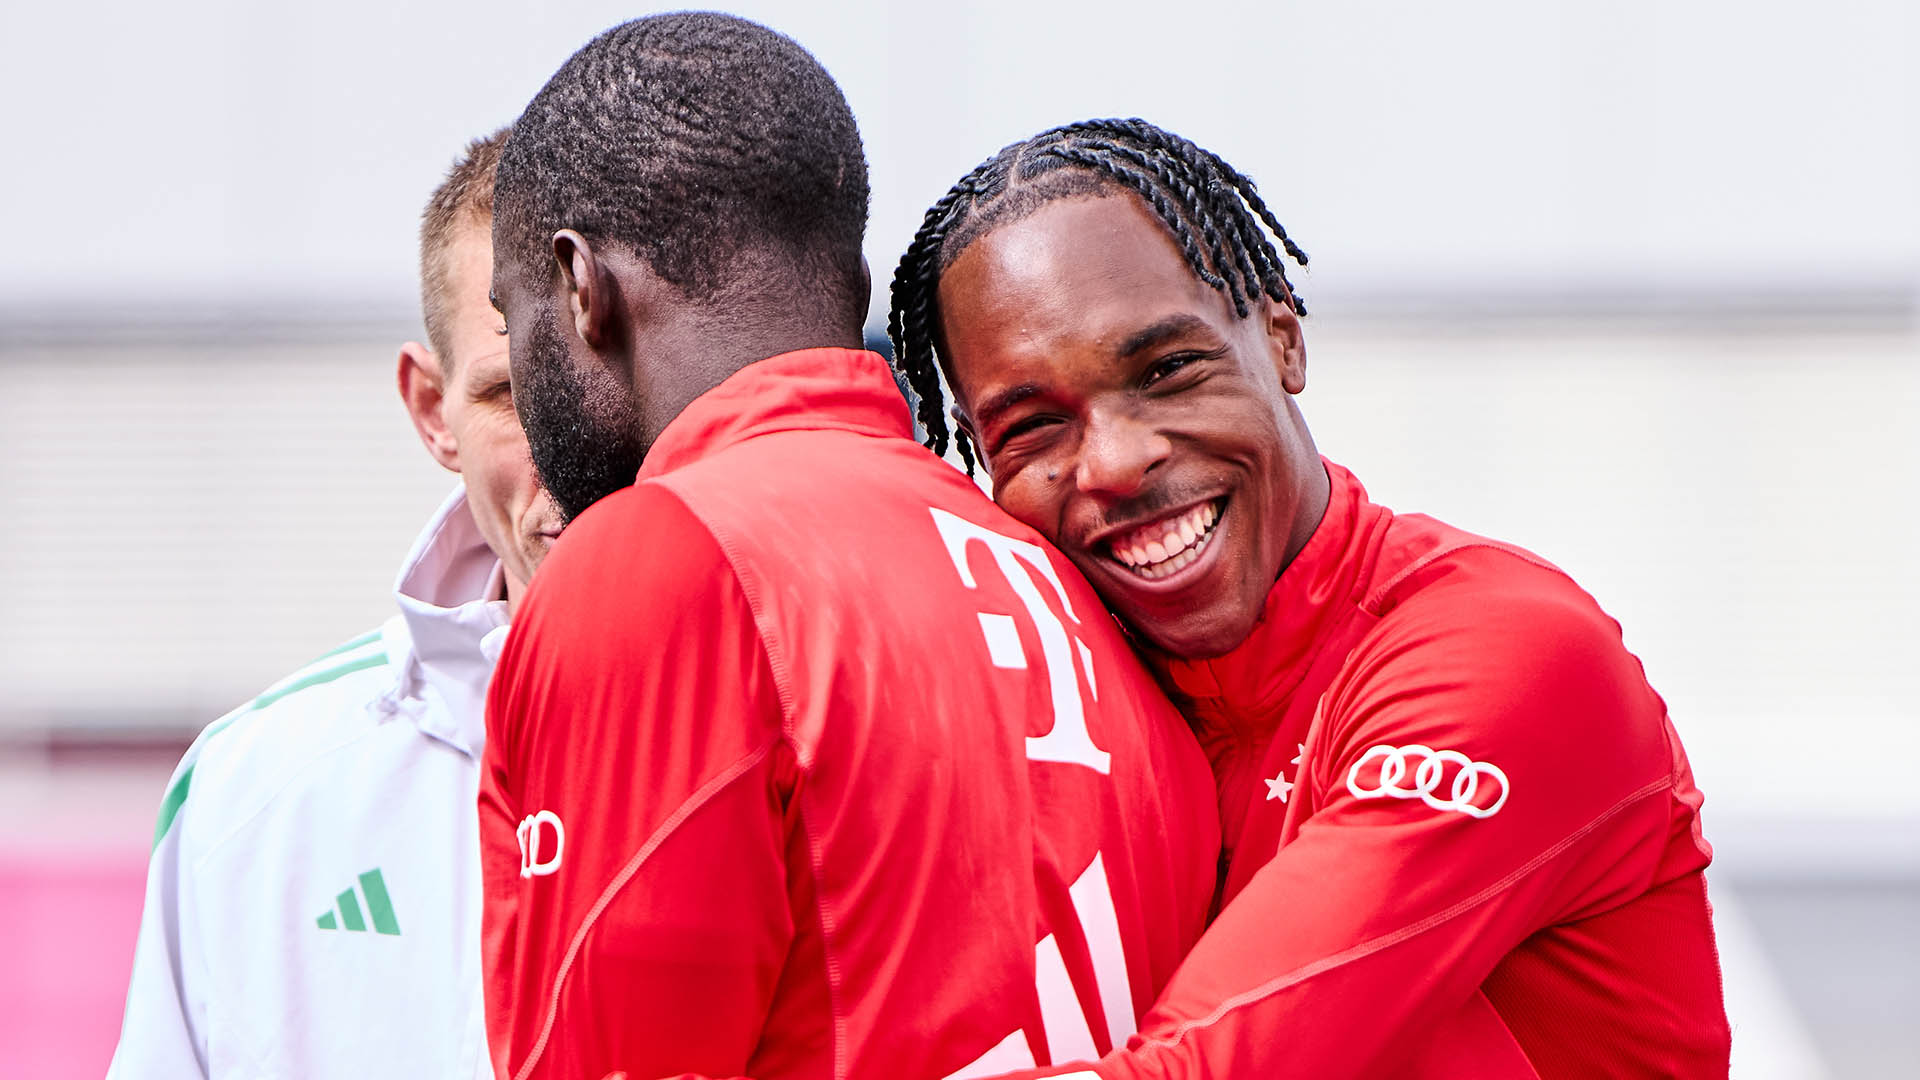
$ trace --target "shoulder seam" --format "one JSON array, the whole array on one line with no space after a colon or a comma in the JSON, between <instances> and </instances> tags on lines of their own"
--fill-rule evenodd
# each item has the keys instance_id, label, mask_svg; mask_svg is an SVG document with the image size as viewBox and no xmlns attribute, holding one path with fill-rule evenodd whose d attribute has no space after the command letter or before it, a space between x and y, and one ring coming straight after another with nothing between
<instances>
[{"instance_id":1,"label":"shoulder seam","mask_svg":"<svg viewBox=\"0 0 1920 1080\"><path fill-rule=\"evenodd\" d=\"M1278 976L1257 987L1228 999L1206 1016L1179 1024L1169 1037L1145 1037L1144 1044L1164 1048L1176 1047L1190 1032L1211 1026L1231 1013L1254 1004L1315 977L1364 958L1445 923L1481 905L1512 886L1627 809L1672 786L1670 779L1664 776L1641 787L1496 882L1441 911Z\"/></svg>"},{"instance_id":2,"label":"shoulder seam","mask_svg":"<svg viewBox=\"0 0 1920 1080\"><path fill-rule=\"evenodd\" d=\"M390 658L383 648L364 657L355 657L301 677L301 672L320 666L319 661L310 663L290 677L248 703L209 725L187 754L190 759L170 785L162 801L151 850L157 850L171 828L189 795L192 779L200 757L211 742L242 718L265 709L304 690L331 682L356 672L390 664ZM323 655L320 660L338 656L377 640L380 632L376 631Z\"/></svg>"},{"instance_id":3,"label":"shoulder seam","mask_svg":"<svg viewBox=\"0 0 1920 1080\"><path fill-rule=\"evenodd\" d=\"M821 896L824 856L811 827L811 820L805 808L805 800L796 796L798 828L806 840L808 855L808 871L813 876L814 894L814 913L820 925L821 943L833 1028L833 1080L845 1080L851 1059L846 1045L848 1016L842 1009L845 992L843 971L833 946L838 937L838 923Z\"/></svg>"},{"instance_id":4,"label":"shoulder seam","mask_svg":"<svg viewBox=\"0 0 1920 1080\"><path fill-rule=\"evenodd\" d=\"M297 684L334 671L344 665L383 656L390 662L382 629L377 629L333 649L294 669L291 673L272 683L237 711L243 712L262 707L290 693ZM379 666L377 662L366 666ZM330 680L320 679L314 683Z\"/></svg>"},{"instance_id":5,"label":"shoulder seam","mask_svg":"<svg viewBox=\"0 0 1920 1080\"><path fill-rule=\"evenodd\" d=\"M343 643L317 657L307 666L312 666L322 660L359 648L372 642L381 637L383 628L375 628Z\"/></svg>"},{"instance_id":6,"label":"shoulder seam","mask_svg":"<svg viewBox=\"0 0 1920 1080\"><path fill-rule=\"evenodd\" d=\"M283 778L279 784L243 817L234 822L220 834L219 838L207 844L197 857L199 861L204 861L230 841L270 807L290 787L299 781L306 771L317 766L342 750L353 747L377 732L370 728L356 731L344 738L338 740L301 762L300 768Z\"/></svg>"},{"instance_id":7,"label":"shoulder seam","mask_svg":"<svg viewBox=\"0 0 1920 1080\"><path fill-rule=\"evenodd\" d=\"M1494 541L1482 539L1436 549L1421 557L1369 592L1362 601L1361 608L1377 618L1380 605L1407 579L1438 561L1470 550L1487 549L1507 554L1523 562L1567 579L1572 584L1572 579L1556 566L1521 549Z\"/></svg>"},{"instance_id":8,"label":"shoulder seam","mask_svg":"<svg viewBox=\"0 0 1920 1080\"><path fill-rule=\"evenodd\" d=\"M797 722L798 710L791 687L791 677L784 653L776 648L767 630L764 607L755 581L741 570L745 557L729 537L661 477L651 482L660 490L674 499L707 533L726 561L733 581L742 594L753 620L755 636L772 675L782 714L782 738L791 748L803 772L812 768L811 754L793 735Z\"/></svg>"},{"instance_id":9,"label":"shoulder seam","mask_svg":"<svg viewBox=\"0 0 1920 1080\"><path fill-rule=\"evenodd\" d=\"M577 956L601 915L637 873L651 855L685 820L707 804L716 795L763 760L781 740L775 737L764 740L757 748L710 779L679 805L654 831L602 891L575 931L553 980L544 1024L528 1056L514 1075L515 1080L527 1080L542 1056L556 1022L560 999Z\"/></svg>"},{"instance_id":10,"label":"shoulder seam","mask_svg":"<svg viewBox=\"0 0 1920 1080\"><path fill-rule=\"evenodd\" d=\"M250 712L263 710L280 701L307 689L333 681L355 672L388 665L392 660L383 648L366 656L345 660L336 666L318 671L257 697L245 711Z\"/></svg>"}]
</instances>

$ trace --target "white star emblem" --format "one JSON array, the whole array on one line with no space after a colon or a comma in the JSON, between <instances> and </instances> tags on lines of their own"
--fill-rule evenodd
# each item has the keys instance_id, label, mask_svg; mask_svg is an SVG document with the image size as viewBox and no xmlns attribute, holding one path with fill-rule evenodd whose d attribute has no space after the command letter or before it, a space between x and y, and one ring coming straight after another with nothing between
<instances>
[{"instance_id":1,"label":"white star emblem","mask_svg":"<svg viewBox=\"0 0 1920 1080\"><path fill-rule=\"evenodd\" d=\"M1264 780L1268 787L1268 793L1266 797L1268 801L1276 799L1286 803L1295 784L1285 779L1285 771L1273 778ZM1297 752L1289 764L1299 767L1304 755L1304 744L1299 742L1296 746Z\"/></svg>"}]
</instances>

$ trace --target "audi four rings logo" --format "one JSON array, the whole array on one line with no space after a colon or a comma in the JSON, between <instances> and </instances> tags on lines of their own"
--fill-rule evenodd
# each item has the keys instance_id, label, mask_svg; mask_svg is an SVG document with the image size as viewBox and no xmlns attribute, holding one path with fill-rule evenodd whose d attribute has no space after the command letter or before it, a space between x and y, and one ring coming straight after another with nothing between
<instances>
[{"instance_id":1,"label":"audi four rings logo","mask_svg":"<svg viewBox=\"0 0 1920 1080\"><path fill-rule=\"evenodd\" d=\"M1378 745L1367 749L1348 771L1346 782L1349 791L1358 799L1389 797L1404 799L1418 798L1435 810L1459 812L1480 820L1491 816L1504 807L1511 789L1504 771L1489 763L1473 760L1454 750L1437 750L1418 744L1401 747ZM1362 770L1375 759L1380 759L1377 782L1374 786L1363 786ZM1437 796L1449 765L1457 767L1444 798ZM1488 805L1480 805L1487 800L1481 784L1497 785L1499 795ZM1418 762L1411 766L1411 786L1405 785L1412 761Z\"/></svg>"}]
</instances>

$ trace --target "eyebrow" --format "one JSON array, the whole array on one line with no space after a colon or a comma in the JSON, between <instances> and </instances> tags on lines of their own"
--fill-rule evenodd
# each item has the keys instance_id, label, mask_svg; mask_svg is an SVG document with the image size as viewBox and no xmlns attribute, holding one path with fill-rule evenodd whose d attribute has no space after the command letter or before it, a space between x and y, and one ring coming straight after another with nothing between
<instances>
[{"instance_id":1,"label":"eyebrow","mask_svg":"<svg viewBox=\"0 0 1920 1080\"><path fill-rule=\"evenodd\" d=\"M1134 333L1124 340L1116 351L1117 356L1124 359L1189 334L1204 332L1209 328L1204 320L1189 313L1175 313ZM984 432L1003 413L1022 402L1044 392L1038 383L1029 382L1016 385L990 395L974 411L975 421Z\"/></svg>"},{"instance_id":2,"label":"eyebrow","mask_svg":"<svg viewBox=\"0 0 1920 1080\"><path fill-rule=\"evenodd\" d=\"M1116 354L1124 359L1185 335L1206 330L1207 326L1203 319L1188 313L1181 313L1172 315L1134 333L1123 342Z\"/></svg>"},{"instance_id":3,"label":"eyebrow","mask_svg":"<svg viewBox=\"0 0 1920 1080\"><path fill-rule=\"evenodd\" d=\"M1038 384L1030 382L1011 387L989 396L975 411L975 420L983 430L991 425L992 421L1004 412L1023 401L1041 393L1041 388Z\"/></svg>"}]
</instances>

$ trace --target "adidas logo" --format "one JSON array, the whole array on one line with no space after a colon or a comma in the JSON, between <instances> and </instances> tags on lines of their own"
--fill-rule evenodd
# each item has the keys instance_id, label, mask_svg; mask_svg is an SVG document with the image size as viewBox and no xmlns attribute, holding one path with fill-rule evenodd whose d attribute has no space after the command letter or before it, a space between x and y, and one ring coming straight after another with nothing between
<instances>
[{"instance_id":1,"label":"adidas logo","mask_svg":"<svg viewBox=\"0 0 1920 1080\"><path fill-rule=\"evenodd\" d=\"M400 931L380 869L376 868L358 875L359 888L366 898L365 916L356 890L351 887L336 896L336 909L330 909L317 917L316 924L321 930L334 930L343 927L346 931L363 932L368 929L366 916L371 916L373 929L378 933L388 935L399 935Z\"/></svg>"}]
</instances>

